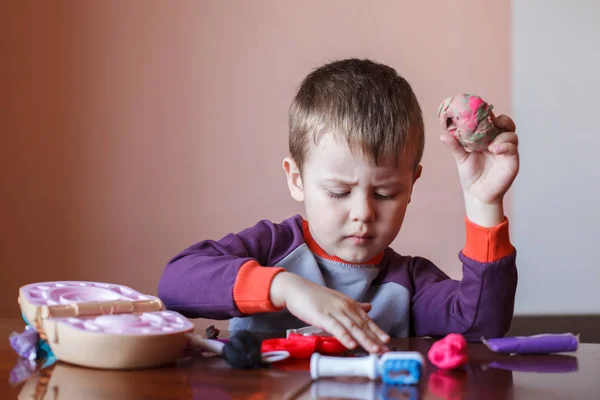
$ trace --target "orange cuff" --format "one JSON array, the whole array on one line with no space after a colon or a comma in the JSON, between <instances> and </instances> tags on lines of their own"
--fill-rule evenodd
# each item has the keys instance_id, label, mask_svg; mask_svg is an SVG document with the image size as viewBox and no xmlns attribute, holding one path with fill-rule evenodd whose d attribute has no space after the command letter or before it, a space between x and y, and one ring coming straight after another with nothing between
<instances>
[{"instance_id":1,"label":"orange cuff","mask_svg":"<svg viewBox=\"0 0 600 400\"><path fill-rule=\"evenodd\" d=\"M466 243L463 252L464 255L476 261L485 263L496 261L510 255L514 252L514 248L510 241L509 235L508 220L506 219L498 225L490 228L483 227L474 223L465 217L466 229Z\"/></svg>"},{"instance_id":2,"label":"orange cuff","mask_svg":"<svg viewBox=\"0 0 600 400\"><path fill-rule=\"evenodd\" d=\"M238 273L233 290L233 295L234 301L241 313L248 314L253 314L263 312L269 312L276 311L279 309L272 305L269 294L271 282L277 273L284 271L284 268L268 267L260 266L256 261L252 260L242 265Z\"/></svg>"}]
</instances>

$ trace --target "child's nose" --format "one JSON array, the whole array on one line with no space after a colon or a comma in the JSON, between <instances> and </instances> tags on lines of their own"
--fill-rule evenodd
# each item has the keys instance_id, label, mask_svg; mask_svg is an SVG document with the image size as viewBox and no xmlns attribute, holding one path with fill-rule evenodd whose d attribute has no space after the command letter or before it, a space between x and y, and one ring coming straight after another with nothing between
<instances>
[{"instance_id":1,"label":"child's nose","mask_svg":"<svg viewBox=\"0 0 600 400\"><path fill-rule=\"evenodd\" d=\"M373 220L375 217L375 210L374 205L372 200L368 198L359 198L353 203L352 216L352 220L368 222Z\"/></svg>"}]
</instances>

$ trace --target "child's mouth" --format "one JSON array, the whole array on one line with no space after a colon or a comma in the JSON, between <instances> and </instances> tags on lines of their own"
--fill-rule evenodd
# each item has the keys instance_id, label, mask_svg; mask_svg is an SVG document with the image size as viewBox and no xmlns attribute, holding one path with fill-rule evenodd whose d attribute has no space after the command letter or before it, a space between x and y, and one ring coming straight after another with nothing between
<instances>
[{"instance_id":1,"label":"child's mouth","mask_svg":"<svg viewBox=\"0 0 600 400\"><path fill-rule=\"evenodd\" d=\"M374 236L370 235L351 235L347 237L347 238L355 244L358 245L362 245L370 243L374 238Z\"/></svg>"}]
</instances>

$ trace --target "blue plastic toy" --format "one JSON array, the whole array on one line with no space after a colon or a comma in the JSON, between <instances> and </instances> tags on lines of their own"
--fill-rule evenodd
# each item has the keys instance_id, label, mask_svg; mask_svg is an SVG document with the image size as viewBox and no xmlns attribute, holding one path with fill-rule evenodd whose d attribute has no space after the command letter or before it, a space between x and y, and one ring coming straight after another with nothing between
<instances>
[{"instance_id":1,"label":"blue plastic toy","mask_svg":"<svg viewBox=\"0 0 600 400\"><path fill-rule=\"evenodd\" d=\"M376 379L380 378L385 384L394 385L413 385L419 382L424 364L424 360L421 354L417 352L387 352L381 356L375 355L371 355L363 357L343 357L323 356L317 353L312 355L310 366L312 379L317 379L325 377L367 377L371 379Z\"/></svg>"}]
</instances>

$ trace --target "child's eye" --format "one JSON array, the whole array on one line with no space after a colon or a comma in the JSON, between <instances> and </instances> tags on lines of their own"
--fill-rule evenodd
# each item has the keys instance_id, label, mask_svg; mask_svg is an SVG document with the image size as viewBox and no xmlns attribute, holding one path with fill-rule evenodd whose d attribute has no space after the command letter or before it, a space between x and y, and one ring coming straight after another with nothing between
<instances>
[{"instance_id":1,"label":"child's eye","mask_svg":"<svg viewBox=\"0 0 600 400\"><path fill-rule=\"evenodd\" d=\"M397 197L397 194L385 194L375 193L375 197L379 200L391 200Z\"/></svg>"},{"instance_id":2,"label":"child's eye","mask_svg":"<svg viewBox=\"0 0 600 400\"><path fill-rule=\"evenodd\" d=\"M343 198L348 196L350 192L335 192L327 191L329 197L338 199Z\"/></svg>"}]
</instances>

